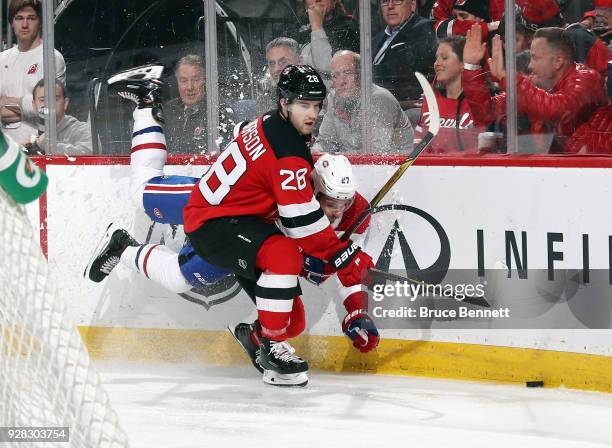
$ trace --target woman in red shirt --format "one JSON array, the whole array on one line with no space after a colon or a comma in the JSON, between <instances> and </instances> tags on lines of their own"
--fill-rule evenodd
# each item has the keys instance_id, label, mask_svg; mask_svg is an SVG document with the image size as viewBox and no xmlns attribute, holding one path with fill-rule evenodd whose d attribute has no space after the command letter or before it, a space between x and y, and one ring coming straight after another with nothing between
<instances>
[{"instance_id":1,"label":"woman in red shirt","mask_svg":"<svg viewBox=\"0 0 612 448\"><path fill-rule=\"evenodd\" d=\"M434 68L436 76L434 83L434 89L440 113L440 130L438 135L426 152L440 154L462 152L470 152L474 153L478 151L478 134L485 131L484 126L477 123L468 104L464 99L461 81L461 75L463 68L462 54L465 43L465 38L461 36L453 36L441 40L438 46ZM429 123L430 115L427 103L424 100L420 121L416 129L415 140L422 138Z\"/></svg>"}]
</instances>

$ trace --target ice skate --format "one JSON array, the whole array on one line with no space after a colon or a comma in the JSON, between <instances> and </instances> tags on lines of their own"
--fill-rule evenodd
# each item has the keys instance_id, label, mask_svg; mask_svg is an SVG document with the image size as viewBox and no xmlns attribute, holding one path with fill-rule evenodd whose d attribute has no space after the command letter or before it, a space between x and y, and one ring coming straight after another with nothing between
<instances>
[{"instance_id":1,"label":"ice skate","mask_svg":"<svg viewBox=\"0 0 612 448\"><path fill-rule=\"evenodd\" d=\"M286 341L279 342L264 337L260 337L260 356L259 361L261 366L266 370L271 370L282 375L290 375L304 373L308 371L308 363L295 354L295 349Z\"/></svg>"},{"instance_id":2,"label":"ice skate","mask_svg":"<svg viewBox=\"0 0 612 448\"><path fill-rule=\"evenodd\" d=\"M141 246L138 242L132 238L128 232L117 227L112 222L107 228L104 235L97 246L84 272L84 276L95 282L100 282L106 278L115 267L119 264L121 255L128 246Z\"/></svg>"},{"instance_id":3,"label":"ice skate","mask_svg":"<svg viewBox=\"0 0 612 448\"><path fill-rule=\"evenodd\" d=\"M260 348L253 340L252 335L255 329L259 324L257 320L253 324L239 323L232 332L231 328L230 331L236 340L241 346L250 358L253 365L260 373L265 373L259 362ZM255 333L255 337L257 337L257 333Z\"/></svg>"},{"instance_id":4,"label":"ice skate","mask_svg":"<svg viewBox=\"0 0 612 448\"><path fill-rule=\"evenodd\" d=\"M264 370L263 377L264 383L276 386L285 387L303 387L307 385L308 379L307 372L304 372L292 374L281 374L272 370Z\"/></svg>"},{"instance_id":5,"label":"ice skate","mask_svg":"<svg viewBox=\"0 0 612 448\"><path fill-rule=\"evenodd\" d=\"M120 72L111 77L108 81L108 89L109 93L117 95L136 104L138 109L152 107L153 116L158 122L163 123L163 117L161 105L161 93L164 83L160 80L164 67L161 65L147 65Z\"/></svg>"},{"instance_id":6,"label":"ice skate","mask_svg":"<svg viewBox=\"0 0 612 448\"><path fill-rule=\"evenodd\" d=\"M294 386L303 386L307 385L308 379L306 372L290 374L281 374L271 370L267 370L263 369L259 362L260 354L260 347L254 341L252 337L255 328L259 327L259 322L255 321L253 324L239 323L231 333L250 358L255 368L263 374L263 381L268 384L278 386L283 386L287 387ZM259 340L259 332L257 331L254 336Z\"/></svg>"}]
</instances>

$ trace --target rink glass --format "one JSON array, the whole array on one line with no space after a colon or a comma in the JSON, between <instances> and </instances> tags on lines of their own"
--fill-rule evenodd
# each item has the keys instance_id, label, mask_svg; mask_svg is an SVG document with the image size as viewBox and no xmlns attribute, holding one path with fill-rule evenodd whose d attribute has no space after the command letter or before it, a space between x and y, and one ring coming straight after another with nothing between
<instances>
[{"instance_id":1,"label":"rink glass","mask_svg":"<svg viewBox=\"0 0 612 448\"><path fill-rule=\"evenodd\" d=\"M70 98L69 114L91 125L94 154L129 154L132 104L108 96L105 81L115 72L139 65L157 62L165 64L164 80L168 85L164 92L164 102L179 97L174 71L175 62L184 54L198 54L204 57L206 82L205 103L199 113L206 125L189 129L190 144L170 152L199 153L213 153L223 148L229 139L234 123L256 117L261 98L260 85L266 75L265 46L274 37L299 35L299 30L309 25L308 15L304 16L300 1L262 1L253 6L253 2L245 0L218 2L211 0L162 1L152 4L145 0L130 0L123 2L97 2L93 0L78 0L70 2L55 2L55 27L47 27L45 35L45 51L50 57L53 46L62 53L67 65L67 86ZM364 0L344 0L345 9L359 22L359 51L363 60L359 74L360 90L355 100L361 104L371 104L372 61L376 48L369 44L385 27L379 2ZM550 150L550 134L542 133L536 135L517 118L510 100L507 117L490 126L489 132L506 132L506 142L497 145L497 152L546 153ZM391 151L372 143L372 126L360 126L361 122L372 123L374 110L370 107L361 109L353 121L352 137L357 143L356 151L362 154L385 154ZM515 39L506 39L506 64L509 72L508 97L515 98L515 84L512 73L512 62L517 54ZM419 115L419 100L409 105L403 104L414 125ZM4 23L2 30L5 46L14 41L9 28ZM506 24L508 37L513 25L510 14ZM514 4L507 0L506 10ZM430 11L416 11L428 16ZM394 7L412 4L408 1Z\"/></svg>"}]
</instances>

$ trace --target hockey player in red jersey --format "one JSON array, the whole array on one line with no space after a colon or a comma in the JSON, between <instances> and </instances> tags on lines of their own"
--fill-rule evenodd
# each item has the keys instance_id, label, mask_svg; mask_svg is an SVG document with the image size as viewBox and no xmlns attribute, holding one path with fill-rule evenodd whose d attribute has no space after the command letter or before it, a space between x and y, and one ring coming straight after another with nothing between
<instances>
[{"instance_id":1,"label":"hockey player in red jersey","mask_svg":"<svg viewBox=\"0 0 612 448\"><path fill-rule=\"evenodd\" d=\"M368 206L368 201L356 191L355 180L351 164L345 156L339 155L324 154L317 161L312 173L315 196L319 202L324 213L339 237L352 226L355 221ZM253 324L241 323L236 326L233 332L235 337L249 356L254 366L263 373L265 382L280 384L292 384L294 379L262 368L258 361L259 355L259 335L260 329L259 322L255 320ZM320 259L309 255L304 255L304 267L301 276L315 285L320 285L335 273L331 266ZM306 321L303 304L296 298L290 317L288 332L293 337L299 335L305 328ZM338 280L338 289L341 300L346 304L362 294L360 285L346 287ZM353 241L362 247L366 242L370 219L369 215L355 230L352 235ZM369 329L373 336L379 336L374 326ZM370 347L364 347L358 344L355 346L362 351L368 351Z\"/></svg>"},{"instance_id":2,"label":"hockey player in red jersey","mask_svg":"<svg viewBox=\"0 0 612 448\"><path fill-rule=\"evenodd\" d=\"M286 341L291 335L288 330L294 301L302 293L297 279L303 268L303 251L328 261L337 272L338 278L344 287L353 288L359 286L368 268L374 266L370 257L353 243L339 240L314 195L311 183L312 160L309 148L311 133L327 90L319 74L312 67L291 65L284 69L278 83L278 111L264 115L244 127L197 184L184 211L185 229L196 252L210 263L235 273L246 292L254 297L258 309L260 361L262 367L282 375L295 375L297 384L306 384L308 363L295 355L294 350ZM343 329L361 351L369 351L378 345L378 332L367 312L367 297L360 289L343 301L348 313L343 322ZM279 228L273 223L278 219Z\"/></svg>"}]
</instances>

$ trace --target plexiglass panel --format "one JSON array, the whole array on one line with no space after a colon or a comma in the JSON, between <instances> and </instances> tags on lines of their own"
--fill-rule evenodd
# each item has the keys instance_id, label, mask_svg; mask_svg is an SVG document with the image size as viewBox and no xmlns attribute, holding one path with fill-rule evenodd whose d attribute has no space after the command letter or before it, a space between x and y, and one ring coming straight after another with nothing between
<instances>
[{"instance_id":1,"label":"plexiglass panel","mask_svg":"<svg viewBox=\"0 0 612 448\"><path fill-rule=\"evenodd\" d=\"M571 4L554 0L505 2L501 0L480 1L374 0L288 0L277 1L215 0L102 2L98 0L76 0L56 5L55 45L58 76L65 81L65 102L58 92L59 110L74 118L75 133L90 141L87 148L57 146L55 153L129 154L133 105L109 93L106 81L116 73L143 64L163 64L165 130L170 153L216 153L229 141L234 124L277 108L276 84L282 68L291 63L309 63L321 72L328 88L328 96L313 135L315 152L377 153L407 153L427 132L432 114L413 72L423 72L435 91L442 129L427 154L479 155L511 152L547 154L606 154L610 152L609 122L611 113L605 80L610 58L610 8ZM19 103L25 118L19 140L37 140L42 129L35 104L22 98L33 91L29 84L22 93L9 91L2 81L3 103ZM4 126L15 126L17 112L3 108ZM206 11L215 11L215 26L207 26ZM4 47L16 37L4 32ZM60 139L65 122L57 127ZM207 73L214 74L214 80L206 80Z\"/></svg>"}]
</instances>

